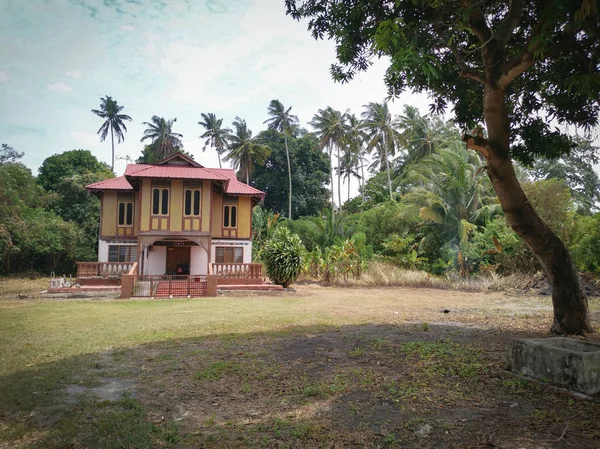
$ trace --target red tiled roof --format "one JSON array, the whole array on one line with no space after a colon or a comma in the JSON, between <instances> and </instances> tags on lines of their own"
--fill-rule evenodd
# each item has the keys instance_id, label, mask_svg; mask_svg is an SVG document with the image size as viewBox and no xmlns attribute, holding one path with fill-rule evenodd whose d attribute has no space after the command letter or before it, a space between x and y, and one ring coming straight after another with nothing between
<instances>
[{"instance_id":1,"label":"red tiled roof","mask_svg":"<svg viewBox=\"0 0 600 449\"><path fill-rule=\"evenodd\" d=\"M209 169L212 171L225 175L229 180L226 191L227 194L243 195L264 196L265 193L242 182L238 181L235 170L231 169Z\"/></svg>"},{"instance_id":2,"label":"red tiled roof","mask_svg":"<svg viewBox=\"0 0 600 449\"><path fill-rule=\"evenodd\" d=\"M113 178L91 184L86 186L87 189L92 190L132 190L132 187L124 176Z\"/></svg>"},{"instance_id":3,"label":"red tiled roof","mask_svg":"<svg viewBox=\"0 0 600 449\"><path fill-rule=\"evenodd\" d=\"M126 177L137 178L163 178L186 179L202 179L219 181L223 181L225 185L225 193L232 195L249 195L257 197L264 197L265 193L246 184L239 181L238 180L234 169L210 169L198 167L166 165L161 166L141 164L128 164L125 171L125 175L88 185L86 188L90 190L133 190Z\"/></svg>"},{"instance_id":4,"label":"red tiled roof","mask_svg":"<svg viewBox=\"0 0 600 449\"><path fill-rule=\"evenodd\" d=\"M195 179L218 180L225 181L229 179L223 175L206 168L174 165L164 165L160 166L156 165L129 164L126 169L125 176L131 177L148 178L161 178L184 179Z\"/></svg>"},{"instance_id":5,"label":"red tiled roof","mask_svg":"<svg viewBox=\"0 0 600 449\"><path fill-rule=\"evenodd\" d=\"M141 170L143 170L147 168L152 167L152 165L144 164L127 164L124 176L129 176Z\"/></svg>"}]
</instances>

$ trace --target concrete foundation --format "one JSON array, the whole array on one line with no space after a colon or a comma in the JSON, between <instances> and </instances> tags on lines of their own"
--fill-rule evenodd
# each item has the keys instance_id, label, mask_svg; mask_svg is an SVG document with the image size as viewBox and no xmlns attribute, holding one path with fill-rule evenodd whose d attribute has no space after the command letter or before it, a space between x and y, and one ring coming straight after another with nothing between
<instances>
[{"instance_id":1,"label":"concrete foundation","mask_svg":"<svg viewBox=\"0 0 600 449\"><path fill-rule=\"evenodd\" d=\"M556 337L558 338L526 339L515 341L512 348L512 366L514 371L526 376L573 388L587 394L595 394L600 392L600 344L566 338Z\"/></svg>"}]
</instances>

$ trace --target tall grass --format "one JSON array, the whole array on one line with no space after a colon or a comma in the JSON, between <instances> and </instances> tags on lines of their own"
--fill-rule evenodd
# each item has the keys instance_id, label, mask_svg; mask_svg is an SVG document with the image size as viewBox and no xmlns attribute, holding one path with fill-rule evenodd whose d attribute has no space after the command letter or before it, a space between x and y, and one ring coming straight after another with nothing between
<instances>
[{"instance_id":1,"label":"tall grass","mask_svg":"<svg viewBox=\"0 0 600 449\"><path fill-rule=\"evenodd\" d=\"M518 275L500 276L494 273L476 276L466 279L461 278L456 275L435 276L423 271L404 269L384 262L371 262L359 279L350 279L346 281L339 279L333 282L333 285L353 287L395 287L426 288L468 291L504 291L519 288L524 282L524 278Z\"/></svg>"}]
</instances>

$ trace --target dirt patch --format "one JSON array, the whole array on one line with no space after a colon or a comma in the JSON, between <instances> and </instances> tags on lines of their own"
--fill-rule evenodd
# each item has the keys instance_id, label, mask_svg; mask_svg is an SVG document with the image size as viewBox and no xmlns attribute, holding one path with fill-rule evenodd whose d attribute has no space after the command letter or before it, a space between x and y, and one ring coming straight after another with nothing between
<instances>
[{"instance_id":1,"label":"dirt patch","mask_svg":"<svg viewBox=\"0 0 600 449\"><path fill-rule=\"evenodd\" d=\"M132 380L114 379L102 379L104 383L100 386L88 387L80 385L68 385L65 390L71 401L76 403L77 397L84 395L92 395L97 396L100 400L115 401L122 399L123 395L126 394L132 397L135 397L135 384Z\"/></svg>"}]
</instances>

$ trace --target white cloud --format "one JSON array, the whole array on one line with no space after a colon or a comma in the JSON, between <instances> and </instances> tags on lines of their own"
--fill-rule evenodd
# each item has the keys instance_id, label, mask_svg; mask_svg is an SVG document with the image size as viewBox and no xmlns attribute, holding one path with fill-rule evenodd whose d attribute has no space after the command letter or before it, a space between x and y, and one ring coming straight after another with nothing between
<instances>
[{"instance_id":1,"label":"white cloud","mask_svg":"<svg viewBox=\"0 0 600 449\"><path fill-rule=\"evenodd\" d=\"M121 27L120 28L125 31L134 31L135 29L135 27L130 25L121 25Z\"/></svg>"},{"instance_id":2,"label":"white cloud","mask_svg":"<svg viewBox=\"0 0 600 449\"><path fill-rule=\"evenodd\" d=\"M60 82L52 84L47 87L52 91L60 93L70 93L72 90L71 86L63 82Z\"/></svg>"},{"instance_id":3,"label":"white cloud","mask_svg":"<svg viewBox=\"0 0 600 449\"><path fill-rule=\"evenodd\" d=\"M93 133L82 131L77 130L70 133L71 137L80 144L87 148L94 148L99 147L100 143L99 136Z\"/></svg>"},{"instance_id":4,"label":"white cloud","mask_svg":"<svg viewBox=\"0 0 600 449\"><path fill-rule=\"evenodd\" d=\"M148 41L153 42L158 42L161 38L159 35L151 33L145 33L144 36L146 37Z\"/></svg>"},{"instance_id":5,"label":"white cloud","mask_svg":"<svg viewBox=\"0 0 600 449\"><path fill-rule=\"evenodd\" d=\"M0 71L0 83L3 82L7 82L9 79L9 77L7 73L3 71Z\"/></svg>"},{"instance_id":6,"label":"white cloud","mask_svg":"<svg viewBox=\"0 0 600 449\"><path fill-rule=\"evenodd\" d=\"M66 75L70 77L78 79L82 77L81 71L78 69L76 70L70 70L65 72L65 76Z\"/></svg>"}]
</instances>

